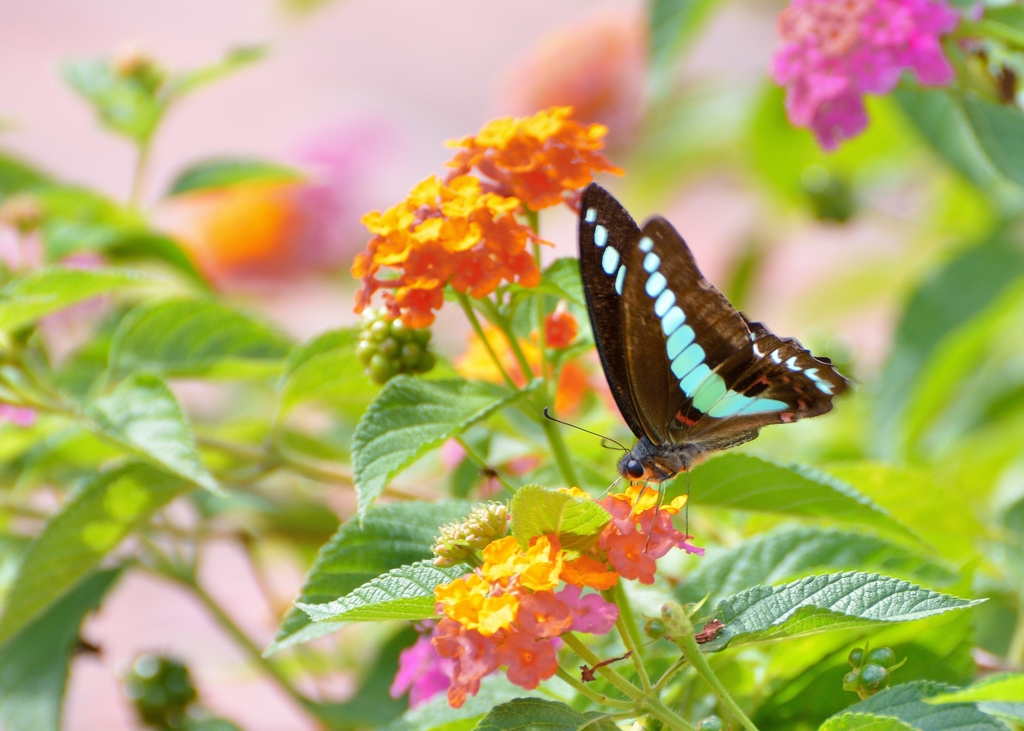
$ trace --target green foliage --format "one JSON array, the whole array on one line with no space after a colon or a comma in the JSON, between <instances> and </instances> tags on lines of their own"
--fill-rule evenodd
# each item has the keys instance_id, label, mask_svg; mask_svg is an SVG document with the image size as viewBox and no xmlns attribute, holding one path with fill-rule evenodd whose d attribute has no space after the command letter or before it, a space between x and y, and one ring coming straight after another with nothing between
<instances>
[{"instance_id":1,"label":"green foliage","mask_svg":"<svg viewBox=\"0 0 1024 731\"><path fill-rule=\"evenodd\" d=\"M180 173L171 184L166 195L171 196L198 191L226 187L242 183L294 182L302 179L301 173L293 169L276 163L246 158L216 158L191 165Z\"/></svg>"},{"instance_id":2,"label":"green foliage","mask_svg":"<svg viewBox=\"0 0 1024 731\"><path fill-rule=\"evenodd\" d=\"M829 720L829 724L838 723L844 714L868 714L896 719L918 731L961 731L968 729L975 731L1006 731L1003 724L980 711L970 704L954 703L935 705L928 703L928 699L950 690L948 685L920 681L892 687L850 707L846 713ZM823 728L831 730L848 728L847 726L826 724Z\"/></svg>"},{"instance_id":3,"label":"green foliage","mask_svg":"<svg viewBox=\"0 0 1024 731\"><path fill-rule=\"evenodd\" d=\"M968 703L983 701L992 701L1008 703L1024 703L1024 675L1011 673L999 673L994 675L990 675L966 688L961 689L927 698L926 701L933 704Z\"/></svg>"},{"instance_id":4,"label":"green foliage","mask_svg":"<svg viewBox=\"0 0 1024 731\"><path fill-rule=\"evenodd\" d=\"M86 614L96 608L105 594L121 573L117 568L92 574L56 603L51 605L13 633L8 632L0 649L0 720L8 731L57 731L62 728L61 713L70 660L78 644L80 624Z\"/></svg>"},{"instance_id":5,"label":"green foliage","mask_svg":"<svg viewBox=\"0 0 1024 731\"><path fill-rule=\"evenodd\" d=\"M49 268L27 274L10 281L0 292L0 329L13 330L34 322L47 315L82 301L118 290L146 283L148 279L137 274L108 269L96 270Z\"/></svg>"},{"instance_id":6,"label":"green foliage","mask_svg":"<svg viewBox=\"0 0 1024 731\"><path fill-rule=\"evenodd\" d=\"M460 380L424 381L407 376L399 376L389 382L365 412L356 430L352 443L355 486L359 496L359 510L363 513L383 491L390 479L427 452L487 417L500 408L522 397L524 392L507 390L484 383Z\"/></svg>"},{"instance_id":7,"label":"green foliage","mask_svg":"<svg viewBox=\"0 0 1024 731\"><path fill-rule=\"evenodd\" d=\"M689 477L690 497L692 504L809 518L862 525L906 537L914 535L882 508L847 484L830 476L802 466L787 467L747 455L728 453L708 461L692 470ZM673 480L666 490L666 499L685 493L687 477Z\"/></svg>"},{"instance_id":8,"label":"green foliage","mask_svg":"<svg viewBox=\"0 0 1024 731\"><path fill-rule=\"evenodd\" d=\"M522 698L496 706L476 726L477 731L518 731L531 728L540 727L554 731L577 731L585 727L597 731L614 731L618 728L608 715L594 712L579 713L563 703L536 698Z\"/></svg>"},{"instance_id":9,"label":"green foliage","mask_svg":"<svg viewBox=\"0 0 1024 731\"><path fill-rule=\"evenodd\" d=\"M4 611L0 620L0 645L12 637L37 615L55 602L98 566L102 560L131 532L144 524L159 509L190 488L190 484L142 464L132 464L95 477L79 487L29 546L6 596Z\"/></svg>"},{"instance_id":10,"label":"green foliage","mask_svg":"<svg viewBox=\"0 0 1024 731\"><path fill-rule=\"evenodd\" d=\"M649 53L653 77L658 87L663 90L668 83L674 63L682 51L688 46L702 25L718 5L717 0L653 0L649 9L648 25Z\"/></svg>"},{"instance_id":11,"label":"green foliage","mask_svg":"<svg viewBox=\"0 0 1024 731\"><path fill-rule=\"evenodd\" d=\"M165 301L138 307L122 320L114 335L110 346L109 363L111 378L119 380L139 370L172 377L216 377L253 378L280 373L291 348L287 338L268 325L214 301L186 299Z\"/></svg>"},{"instance_id":12,"label":"green foliage","mask_svg":"<svg viewBox=\"0 0 1024 731\"><path fill-rule=\"evenodd\" d=\"M341 623L346 622L394 620L417 620L431 618L434 614L434 589L439 585L448 583L466 574L470 569L465 564L447 568L436 568L431 561L423 561L395 569L375 578L354 590L341 599L324 604L295 603L315 622Z\"/></svg>"},{"instance_id":13,"label":"green foliage","mask_svg":"<svg viewBox=\"0 0 1024 731\"><path fill-rule=\"evenodd\" d=\"M759 586L724 599L711 615L725 625L714 639L702 646L705 651L714 652L726 647L798 636L825 631L896 622L909 621L975 605L980 601L960 599L916 586L908 582L876 574L846 572L808 577L782 586Z\"/></svg>"},{"instance_id":14,"label":"green foliage","mask_svg":"<svg viewBox=\"0 0 1024 731\"><path fill-rule=\"evenodd\" d=\"M344 597L372 579L393 569L431 558L431 547L440 525L459 520L469 512L470 504L461 500L432 504L414 502L390 505L375 505L359 520L354 519L345 523L321 549L296 600L306 604L322 604ZM306 614L293 608L286 616L266 654L327 634L338 627L326 622L311 624Z\"/></svg>"},{"instance_id":15,"label":"green foliage","mask_svg":"<svg viewBox=\"0 0 1024 731\"><path fill-rule=\"evenodd\" d=\"M85 425L97 433L114 441L132 452L165 468L173 474L213 492L220 492L220 486L201 460L189 427L173 394L163 381L149 374L139 374L124 381L110 392L84 406Z\"/></svg>"},{"instance_id":16,"label":"green foliage","mask_svg":"<svg viewBox=\"0 0 1024 731\"><path fill-rule=\"evenodd\" d=\"M528 484L517 491L510 505L511 521L511 533L523 548L528 547L532 538L543 535L556 534L563 549L572 552L582 552L595 543L602 529L610 520L609 514L592 500L575 498L570 495Z\"/></svg>"}]
</instances>

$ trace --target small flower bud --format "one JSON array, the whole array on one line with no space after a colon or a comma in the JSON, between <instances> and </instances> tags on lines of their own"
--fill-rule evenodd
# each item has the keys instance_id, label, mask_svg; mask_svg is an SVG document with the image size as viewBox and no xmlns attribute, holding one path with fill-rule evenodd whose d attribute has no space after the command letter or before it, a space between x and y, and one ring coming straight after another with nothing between
<instances>
[{"instance_id":1,"label":"small flower bud","mask_svg":"<svg viewBox=\"0 0 1024 731\"><path fill-rule=\"evenodd\" d=\"M863 648L857 647L851 650L848 656L848 662L852 667L857 668L863 663L864 652Z\"/></svg>"},{"instance_id":2,"label":"small flower bud","mask_svg":"<svg viewBox=\"0 0 1024 731\"><path fill-rule=\"evenodd\" d=\"M868 662L881 666L887 669L892 668L896 663L896 657L894 651L888 647L881 647L871 650L868 656Z\"/></svg>"},{"instance_id":3,"label":"small flower bud","mask_svg":"<svg viewBox=\"0 0 1024 731\"><path fill-rule=\"evenodd\" d=\"M724 727L723 723L719 717L715 715L709 715L698 723L697 728L701 731L722 731Z\"/></svg>"},{"instance_id":4,"label":"small flower bud","mask_svg":"<svg viewBox=\"0 0 1024 731\"><path fill-rule=\"evenodd\" d=\"M0 205L0 222L18 230L23 235L37 229L43 220L43 211L37 199L29 194L15 194L5 199Z\"/></svg>"},{"instance_id":5,"label":"small flower bud","mask_svg":"<svg viewBox=\"0 0 1024 731\"><path fill-rule=\"evenodd\" d=\"M198 697L187 666L174 659L150 655L142 655L136 661L125 679L123 690L145 724L160 728L177 728L185 717L188 707Z\"/></svg>"},{"instance_id":6,"label":"small flower bud","mask_svg":"<svg viewBox=\"0 0 1024 731\"><path fill-rule=\"evenodd\" d=\"M474 508L463 522L441 526L441 535L436 539L433 551L437 558L433 561L436 566L446 567L465 562L475 562L475 554L494 541L504 536L507 531L507 507L502 503L489 503Z\"/></svg>"},{"instance_id":7,"label":"small flower bud","mask_svg":"<svg viewBox=\"0 0 1024 731\"><path fill-rule=\"evenodd\" d=\"M888 686L889 682L889 674L888 670L880 665L874 664L867 664L860 670L860 681L861 689L869 695L873 694Z\"/></svg>"},{"instance_id":8,"label":"small flower bud","mask_svg":"<svg viewBox=\"0 0 1024 731\"><path fill-rule=\"evenodd\" d=\"M644 630L645 634L652 639L661 639L665 637L667 632L664 622L658 618L652 618L645 623Z\"/></svg>"},{"instance_id":9,"label":"small flower bud","mask_svg":"<svg viewBox=\"0 0 1024 731\"><path fill-rule=\"evenodd\" d=\"M356 355L364 365L366 373L376 382L382 384L401 373L423 373L432 369L436 360L428 349L430 330L413 330L399 320L392 319L386 310L366 309L363 314L359 341L356 347Z\"/></svg>"},{"instance_id":10,"label":"small flower bud","mask_svg":"<svg viewBox=\"0 0 1024 731\"><path fill-rule=\"evenodd\" d=\"M123 79L131 79L142 85L148 92L153 93L162 85L166 77L166 73L149 53L139 43L126 43L116 50L112 59L112 66L115 73Z\"/></svg>"}]
</instances>

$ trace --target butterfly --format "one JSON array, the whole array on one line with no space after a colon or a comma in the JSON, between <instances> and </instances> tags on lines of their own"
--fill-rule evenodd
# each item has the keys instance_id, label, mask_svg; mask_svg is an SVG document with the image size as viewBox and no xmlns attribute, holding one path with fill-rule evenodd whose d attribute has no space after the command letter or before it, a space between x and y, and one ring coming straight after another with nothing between
<instances>
[{"instance_id":1,"label":"butterfly","mask_svg":"<svg viewBox=\"0 0 1024 731\"><path fill-rule=\"evenodd\" d=\"M711 453L754 440L763 426L817 416L832 410L832 399L849 388L849 383L825 357L815 357L795 339L776 336L760 323L748 320L701 273L685 241L665 218L653 217L641 229L612 195L593 183L582 194L579 227L579 255L583 288L596 344L612 395L638 443L618 461L618 472L627 479L661 482L689 469Z\"/></svg>"}]
</instances>

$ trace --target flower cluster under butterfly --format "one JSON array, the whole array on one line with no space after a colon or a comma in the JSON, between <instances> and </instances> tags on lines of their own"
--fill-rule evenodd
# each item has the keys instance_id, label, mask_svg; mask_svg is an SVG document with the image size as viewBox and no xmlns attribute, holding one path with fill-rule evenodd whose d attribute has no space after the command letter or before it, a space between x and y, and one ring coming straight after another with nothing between
<instances>
[{"instance_id":1,"label":"flower cluster under butterfly","mask_svg":"<svg viewBox=\"0 0 1024 731\"><path fill-rule=\"evenodd\" d=\"M711 453L753 440L764 425L791 422L830 411L833 398L850 386L827 358L813 356L793 338L781 338L739 312L702 276L685 241L665 219L655 216L640 228L618 202L600 186L592 183L582 195L579 228L579 251L582 282L596 343L614 401L639 442L617 463L620 474L628 479L661 482L689 469Z\"/></svg>"}]
</instances>

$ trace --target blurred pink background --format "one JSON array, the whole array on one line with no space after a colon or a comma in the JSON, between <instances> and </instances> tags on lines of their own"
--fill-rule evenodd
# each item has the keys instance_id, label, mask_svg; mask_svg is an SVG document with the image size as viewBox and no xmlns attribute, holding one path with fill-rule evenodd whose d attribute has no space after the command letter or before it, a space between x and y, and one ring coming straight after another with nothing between
<instances>
[{"instance_id":1,"label":"blurred pink background","mask_svg":"<svg viewBox=\"0 0 1024 731\"><path fill-rule=\"evenodd\" d=\"M62 59L107 54L126 41L137 41L173 70L216 61L231 47L266 42L272 46L270 57L194 95L175 109L157 138L145 199L153 202L183 166L207 156L237 155L294 160L312 140L353 126L383 130L388 144L380 145L360 190L362 210L387 207L450 156L442 141L470 133L497 113L526 113L522 84L549 64L556 64L566 39L546 41L532 67L527 56L551 33L582 25L617 23L640 28L644 4L638 1L544 0L419 2L391 0L338 0L306 16L294 16L268 0L40 0L31 3L6 0L0 4L0 118L14 125L0 134L0 146L19 153L65 179L94 186L121 200L127 196L134 157L129 144L100 130L90 109L61 82L57 70ZM76 659L67 702L66 727L72 731L132 729L136 723L120 692L115 673L143 651L172 651L191 664L205 704L249 731L313 728L308 718L273 686L260 680L203 610L177 588L135 572L122 582L83 634L104 652ZM756 228L762 203L733 179L711 177L692 184L662 212L683 231L710 279L719 283L736 251ZM719 14L680 68L681 77L752 86L763 80L774 41L773 7L728 6ZM258 645L265 646L301 580L299 571L283 567L272 607L259 590L240 547L224 541L207 549L203 573L206 583ZM776 291L778 282L806 281L809 272L846 266L852 258L877 254L892 242L868 224L844 230L816 227L799 231L772 258L760 285ZM315 280L253 300L299 338L351 320L351 292L332 279ZM888 311L881 307L849 327L862 353L878 353L888 334ZM545 233L561 256L573 252L575 220L567 211L545 216ZM785 307L758 296L751 312L784 333L801 324ZM449 350L461 348L463 330L439 327L438 336ZM346 686L342 677L335 689L340 699ZM638 219L655 211L635 210ZM601 53L580 63L597 63ZM632 125L626 108L623 126Z\"/></svg>"}]
</instances>

